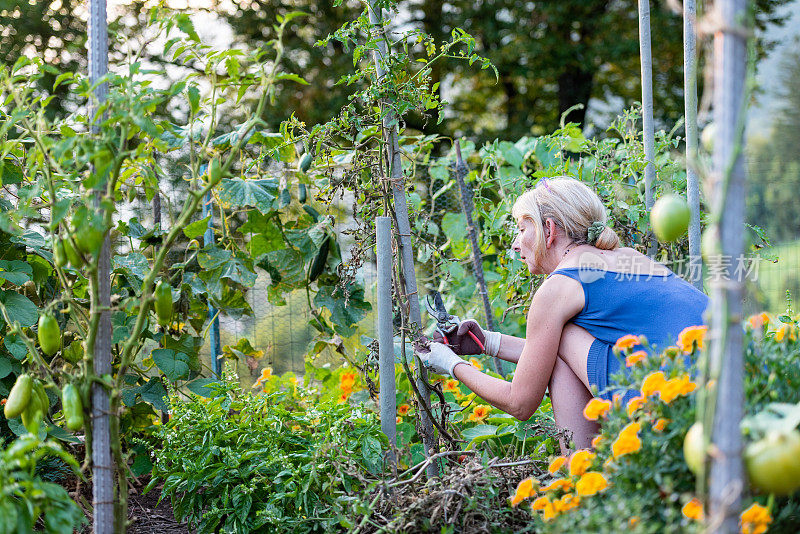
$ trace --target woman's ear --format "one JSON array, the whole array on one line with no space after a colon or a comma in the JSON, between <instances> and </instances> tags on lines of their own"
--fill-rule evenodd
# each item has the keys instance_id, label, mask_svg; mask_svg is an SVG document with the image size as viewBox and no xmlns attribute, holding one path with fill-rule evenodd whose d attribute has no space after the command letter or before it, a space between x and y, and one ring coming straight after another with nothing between
<instances>
[{"instance_id":1,"label":"woman's ear","mask_svg":"<svg viewBox=\"0 0 800 534\"><path fill-rule=\"evenodd\" d=\"M556 225L552 218L547 218L544 225L545 229L544 236L545 234L545 242L546 248L550 248L555 241L556 237Z\"/></svg>"}]
</instances>

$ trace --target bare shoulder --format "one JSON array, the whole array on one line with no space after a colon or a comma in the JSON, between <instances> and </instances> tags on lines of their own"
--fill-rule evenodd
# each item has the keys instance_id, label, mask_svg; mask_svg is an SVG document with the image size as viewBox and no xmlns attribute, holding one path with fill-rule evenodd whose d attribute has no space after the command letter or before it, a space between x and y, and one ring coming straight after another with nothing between
<instances>
[{"instance_id":1,"label":"bare shoulder","mask_svg":"<svg viewBox=\"0 0 800 534\"><path fill-rule=\"evenodd\" d=\"M579 282L567 276L557 275L546 278L534 294L528 316L530 321L535 316L539 321L542 315L565 323L583 309L585 302L583 288Z\"/></svg>"}]
</instances>

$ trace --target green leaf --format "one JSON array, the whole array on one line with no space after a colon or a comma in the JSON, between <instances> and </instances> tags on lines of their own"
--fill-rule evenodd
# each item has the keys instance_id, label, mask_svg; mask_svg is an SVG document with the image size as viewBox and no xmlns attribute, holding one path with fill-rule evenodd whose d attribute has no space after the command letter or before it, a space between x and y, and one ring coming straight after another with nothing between
<instances>
[{"instance_id":1,"label":"green leaf","mask_svg":"<svg viewBox=\"0 0 800 534\"><path fill-rule=\"evenodd\" d=\"M167 412L170 409L164 399L168 397L168 394L161 381L158 377L153 377L139 390L142 400L149 403L156 409Z\"/></svg>"},{"instance_id":2,"label":"green leaf","mask_svg":"<svg viewBox=\"0 0 800 534\"><path fill-rule=\"evenodd\" d=\"M462 432L462 436L465 440L469 440L469 443L465 450L469 450L479 443L496 436L497 426L481 424L467 429Z\"/></svg>"},{"instance_id":3,"label":"green leaf","mask_svg":"<svg viewBox=\"0 0 800 534\"><path fill-rule=\"evenodd\" d=\"M32 301L22 294L11 291L6 291L0 290L0 301L6 308L8 314L12 321L18 321L21 326L33 326L38 320L38 309Z\"/></svg>"},{"instance_id":4,"label":"green leaf","mask_svg":"<svg viewBox=\"0 0 800 534\"><path fill-rule=\"evenodd\" d=\"M0 160L0 184L5 185L12 185L21 183L23 179L23 174L21 168L10 160Z\"/></svg>"},{"instance_id":5,"label":"green leaf","mask_svg":"<svg viewBox=\"0 0 800 534\"><path fill-rule=\"evenodd\" d=\"M348 337L354 334L356 324L364 318L371 309L370 303L365 301L363 288L354 284L346 286L350 297L346 299L339 288L331 286L322 286L314 298L314 304L319 307L324 307L331 311L331 319L334 324L334 329L343 336Z\"/></svg>"},{"instance_id":6,"label":"green leaf","mask_svg":"<svg viewBox=\"0 0 800 534\"><path fill-rule=\"evenodd\" d=\"M273 179L243 180L239 178L223 179L221 183L220 200L234 207L254 207L263 214L267 214L273 210L273 206L278 190L278 181Z\"/></svg>"},{"instance_id":7,"label":"green leaf","mask_svg":"<svg viewBox=\"0 0 800 534\"><path fill-rule=\"evenodd\" d=\"M383 456L382 447L380 441L373 436L367 435L362 442L361 452L364 463L367 468L371 473L375 474L381 471Z\"/></svg>"},{"instance_id":8,"label":"green leaf","mask_svg":"<svg viewBox=\"0 0 800 534\"><path fill-rule=\"evenodd\" d=\"M231 259L232 255L231 251L213 246L209 246L199 252L197 258L198 263L202 269L207 271L215 269L227 263Z\"/></svg>"},{"instance_id":9,"label":"green leaf","mask_svg":"<svg viewBox=\"0 0 800 534\"><path fill-rule=\"evenodd\" d=\"M0 355L0 379L4 378L10 374L11 374L13 368L12 363L6 356Z\"/></svg>"},{"instance_id":10,"label":"green leaf","mask_svg":"<svg viewBox=\"0 0 800 534\"><path fill-rule=\"evenodd\" d=\"M187 88L187 94L190 105L191 113L196 116L199 111L199 106L200 96L199 91L197 87L192 85Z\"/></svg>"},{"instance_id":11,"label":"green leaf","mask_svg":"<svg viewBox=\"0 0 800 534\"><path fill-rule=\"evenodd\" d=\"M282 73L275 76L276 80L282 80L284 79L294 81L300 84L305 85L309 85L309 82L297 75L292 73Z\"/></svg>"},{"instance_id":12,"label":"green leaf","mask_svg":"<svg viewBox=\"0 0 800 534\"><path fill-rule=\"evenodd\" d=\"M26 346L17 333L9 333L3 340L4 345L14 358L21 361L27 355L27 348Z\"/></svg>"},{"instance_id":13,"label":"green leaf","mask_svg":"<svg viewBox=\"0 0 800 534\"><path fill-rule=\"evenodd\" d=\"M4 279L10 283L19 286L30 280L33 273L31 265L25 262L18 260L13 260L9 261L5 260L0 260L0 278Z\"/></svg>"},{"instance_id":14,"label":"green leaf","mask_svg":"<svg viewBox=\"0 0 800 534\"><path fill-rule=\"evenodd\" d=\"M176 381L188 377L190 372L189 355L169 349L155 349L152 353L153 360L159 368L170 381Z\"/></svg>"},{"instance_id":15,"label":"green leaf","mask_svg":"<svg viewBox=\"0 0 800 534\"><path fill-rule=\"evenodd\" d=\"M467 231L466 216L462 213L448 213L443 217L441 227L447 237L454 243L462 241L467 238Z\"/></svg>"},{"instance_id":16,"label":"green leaf","mask_svg":"<svg viewBox=\"0 0 800 534\"><path fill-rule=\"evenodd\" d=\"M150 272L150 265L148 260L142 253L132 252L124 256L114 256L112 264L114 272L118 272L123 274L127 277L130 284L139 293L144 277Z\"/></svg>"},{"instance_id":17,"label":"green leaf","mask_svg":"<svg viewBox=\"0 0 800 534\"><path fill-rule=\"evenodd\" d=\"M207 387L211 384L220 382L215 378L198 378L186 384L187 389L196 394L203 397L210 398L214 396L214 389Z\"/></svg>"},{"instance_id":18,"label":"green leaf","mask_svg":"<svg viewBox=\"0 0 800 534\"><path fill-rule=\"evenodd\" d=\"M212 215L209 214L208 216L198 221L192 223L188 225L183 229L183 233L187 238L192 239L203 235L208 227L208 223Z\"/></svg>"}]
</instances>

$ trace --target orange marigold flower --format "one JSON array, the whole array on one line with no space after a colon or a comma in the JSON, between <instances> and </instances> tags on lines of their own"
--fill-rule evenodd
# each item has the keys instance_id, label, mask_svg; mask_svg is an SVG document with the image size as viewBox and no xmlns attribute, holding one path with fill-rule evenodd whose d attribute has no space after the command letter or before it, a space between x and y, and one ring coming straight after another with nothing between
<instances>
[{"instance_id":1,"label":"orange marigold flower","mask_svg":"<svg viewBox=\"0 0 800 534\"><path fill-rule=\"evenodd\" d=\"M2 398L4 399L0 400L0 406L4 406L7 402L7 398Z\"/></svg>"},{"instance_id":2,"label":"orange marigold flower","mask_svg":"<svg viewBox=\"0 0 800 534\"><path fill-rule=\"evenodd\" d=\"M487 405L476 405L472 413L468 418L469 421L483 421L489 414L491 410L491 407Z\"/></svg>"},{"instance_id":3,"label":"orange marigold flower","mask_svg":"<svg viewBox=\"0 0 800 534\"><path fill-rule=\"evenodd\" d=\"M774 337L777 342L790 341L797 341L797 328L793 325L787 324L783 324L776 332Z\"/></svg>"},{"instance_id":4,"label":"orange marigold flower","mask_svg":"<svg viewBox=\"0 0 800 534\"><path fill-rule=\"evenodd\" d=\"M345 391L351 391L356 381L356 374L353 372L346 372L341 375L340 380L340 388Z\"/></svg>"},{"instance_id":5,"label":"orange marigold flower","mask_svg":"<svg viewBox=\"0 0 800 534\"><path fill-rule=\"evenodd\" d=\"M628 521L629 527L633 527L638 523L639 519L639 517L637 516L631 516Z\"/></svg>"},{"instance_id":6,"label":"orange marigold flower","mask_svg":"<svg viewBox=\"0 0 800 534\"><path fill-rule=\"evenodd\" d=\"M618 339L614 345L614 349L621 352L622 351L627 350L641 343L639 337L631 334L628 334Z\"/></svg>"},{"instance_id":7,"label":"orange marigold flower","mask_svg":"<svg viewBox=\"0 0 800 534\"><path fill-rule=\"evenodd\" d=\"M662 432L666 427L669 421L669 419L661 418L654 423L652 427L654 431L658 432Z\"/></svg>"},{"instance_id":8,"label":"orange marigold flower","mask_svg":"<svg viewBox=\"0 0 800 534\"><path fill-rule=\"evenodd\" d=\"M643 397L646 398L651 396L658 392L666 381L663 371L657 371L646 376L642 384L641 391Z\"/></svg>"},{"instance_id":9,"label":"orange marigold flower","mask_svg":"<svg viewBox=\"0 0 800 534\"><path fill-rule=\"evenodd\" d=\"M548 469L549 473L553 474L559 470L563 466L567 460L565 456L559 456L550 462Z\"/></svg>"},{"instance_id":10,"label":"orange marigold flower","mask_svg":"<svg viewBox=\"0 0 800 534\"><path fill-rule=\"evenodd\" d=\"M411 408L410 405L406 404L401 404L397 409L397 413L402 416L404 416L408 414Z\"/></svg>"},{"instance_id":11,"label":"orange marigold flower","mask_svg":"<svg viewBox=\"0 0 800 534\"><path fill-rule=\"evenodd\" d=\"M470 363L479 370L483 370L483 366L482 364L477 358L473 357L469 359Z\"/></svg>"},{"instance_id":12,"label":"orange marigold flower","mask_svg":"<svg viewBox=\"0 0 800 534\"><path fill-rule=\"evenodd\" d=\"M634 352L626 357L625 363L627 367L632 367L637 363L646 360L647 356L647 352L643 350L639 350Z\"/></svg>"},{"instance_id":13,"label":"orange marigold flower","mask_svg":"<svg viewBox=\"0 0 800 534\"><path fill-rule=\"evenodd\" d=\"M703 521L704 517L703 504L696 498L694 498L689 501L682 507L682 511L683 515L689 519L697 521Z\"/></svg>"},{"instance_id":14,"label":"orange marigold flower","mask_svg":"<svg viewBox=\"0 0 800 534\"><path fill-rule=\"evenodd\" d=\"M682 376L665 381L660 390L660 397L662 401L668 404L677 397L690 393L696 389L696 384L691 381L688 374L681 375Z\"/></svg>"},{"instance_id":15,"label":"orange marigold flower","mask_svg":"<svg viewBox=\"0 0 800 534\"><path fill-rule=\"evenodd\" d=\"M342 403L347 402L348 399L350 395L350 392L343 392L338 398L338 403Z\"/></svg>"},{"instance_id":16,"label":"orange marigold flower","mask_svg":"<svg viewBox=\"0 0 800 534\"><path fill-rule=\"evenodd\" d=\"M558 512L555 508L554 503L549 503L544 506L543 512L543 518L546 522L558 516Z\"/></svg>"},{"instance_id":17,"label":"orange marigold flower","mask_svg":"<svg viewBox=\"0 0 800 534\"><path fill-rule=\"evenodd\" d=\"M611 402L598 398L592 398L587 404L583 411L584 417L588 420L596 420L600 417L604 416L607 411L611 408Z\"/></svg>"},{"instance_id":18,"label":"orange marigold flower","mask_svg":"<svg viewBox=\"0 0 800 534\"><path fill-rule=\"evenodd\" d=\"M588 450L579 450L572 454L569 465L569 472L571 476L581 476L586 472L591 465L596 455Z\"/></svg>"},{"instance_id":19,"label":"orange marigold flower","mask_svg":"<svg viewBox=\"0 0 800 534\"><path fill-rule=\"evenodd\" d=\"M762 312L762 313L750 316L748 319L748 324L753 330L757 330L762 329L764 325L769 325L770 321L770 317L766 312Z\"/></svg>"},{"instance_id":20,"label":"orange marigold flower","mask_svg":"<svg viewBox=\"0 0 800 534\"><path fill-rule=\"evenodd\" d=\"M398 416L396 418L396 423L399 424L403 422L403 421L402 417Z\"/></svg>"},{"instance_id":21,"label":"orange marigold flower","mask_svg":"<svg viewBox=\"0 0 800 534\"><path fill-rule=\"evenodd\" d=\"M449 392L460 393L459 385L458 381L454 379L450 379L445 381L443 389L444 392Z\"/></svg>"},{"instance_id":22,"label":"orange marigold flower","mask_svg":"<svg viewBox=\"0 0 800 534\"><path fill-rule=\"evenodd\" d=\"M638 451L641 447L641 441L638 435L641 425L637 422L629 424L621 430L619 435L612 445L612 453L615 458Z\"/></svg>"},{"instance_id":23,"label":"orange marigold flower","mask_svg":"<svg viewBox=\"0 0 800 534\"><path fill-rule=\"evenodd\" d=\"M551 502L548 496L541 496L533 501L531 506L532 510L544 510L547 505L552 503Z\"/></svg>"},{"instance_id":24,"label":"orange marigold flower","mask_svg":"<svg viewBox=\"0 0 800 534\"><path fill-rule=\"evenodd\" d=\"M604 490L608 485L608 483L602 473L596 472L586 472L581 477L576 484L575 487L577 493L582 496L589 496L594 495L600 491Z\"/></svg>"},{"instance_id":25,"label":"orange marigold flower","mask_svg":"<svg viewBox=\"0 0 800 534\"><path fill-rule=\"evenodd\" d=\"M571 493L567 493L557 500L552 503L557 513L568 511L578 506L580 501L580 497Z\"/></svg>"},{"instance_id":26,"label":"orange marigold flower","mask_svg":"<svg viewBox=\"0 0 800 534\"><path fill-rule=\"evenodd\" d=\"M534 479L529 477L519 482L515 493L511 501L511 506L516 507L519 503L528 498L534 493Z\"/></svg>"},{"instance_id":27,"label":"orange marigold flower","mask_svg":"<svg viewBox=\"0 0 800 534\"><path fill-rule=\"evenodd\" d=\"M560 478L554 480L549 484L541 489L542 492L546 492L553 491L560 489L564 491L568 491L572 486L572 482L568 479L564 478Z\"/></svg>"},{"instance_id":28,"label":"orange marigold flower","mask_svg":"<svg viewBox=\"0 0 800 534\"><path fill-rule=\"evenodd\" d=\"M636 396L631 399L628 403L626 408L628 416L631 417L635 411L639 409L646 401L645 397L641 396Z\"/></svg>"},{"instance_id":29,"label":"orange marigold flower","mask_svg":"<svg viewBox=\"0 0 800 534\"><path fill-rule=\"evenodd\" d=\"M599 434L593 438L591 442L591 447L593 448L597 448L603 440L603 436Z\"/></svg>"},{"instance_id":30,"label":"orange marigold flower","mask_svg":"<svg viewBox=\"0 0 800 534\"><path fill-rule=\"evenodd\" d=\"M263 382L269 379L272 375L273 371L271 367L267 367L261 370L261 374L252 387L255 389L261 386Z\"/></svg>"},{"instance_id":31,"label":"orange marigold flower","mask_svg":"<svg viewBox=\"0 0 800 534\"><path fill-rule=\"evenodd\" d=\"M742 526L742 532L744 532L746 526L750 526L750 532L754 533L766 531L766 526L772 522L772 517L768 508L762 506L757 503L753 503L750 507L743 511L740 517ZM764 527L763 530L758 530L759 527Z\"/></svg>"},{"instance_id":32,"label":"orange marigold flower","mask_svg":"<svg viewBox=\"0 0 800 534\"><path fill-rule=\"evenodd\" d=\"M695 347L701 351L704 347L704 340L708 327L704 325L692 326L687 327L680 332L678 336L678 345L685 353L690 354L695 350Z\"/></svg>"}]
</instances>

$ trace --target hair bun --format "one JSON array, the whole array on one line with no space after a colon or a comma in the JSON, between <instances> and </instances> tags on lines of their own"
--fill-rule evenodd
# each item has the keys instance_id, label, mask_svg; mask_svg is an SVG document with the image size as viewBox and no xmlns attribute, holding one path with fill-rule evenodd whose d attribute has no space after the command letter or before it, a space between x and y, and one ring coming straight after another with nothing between
<instances>
[{"instance_id":1,"label":"hair bun","mask_svg":"<svg viewBox=\"0 0 800 534\"><path fill-rule=\"evenodd\" d=\"M595 221L588 227L587 232L587 243L591 245L595 244L602 233L606 226L604 222L599 221Z\"/></svg>"}]
</instances>

